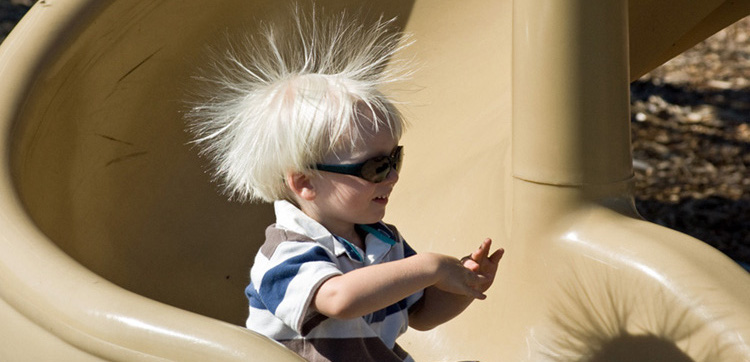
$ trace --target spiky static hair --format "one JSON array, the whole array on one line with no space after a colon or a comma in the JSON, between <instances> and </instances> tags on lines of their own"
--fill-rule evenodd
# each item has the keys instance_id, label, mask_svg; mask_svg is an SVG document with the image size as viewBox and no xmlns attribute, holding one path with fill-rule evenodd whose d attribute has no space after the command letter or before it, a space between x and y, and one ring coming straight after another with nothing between
<instances>
[{"instance_id":1,"label":"spiky static hair","mask_svg":"<svg viewBox=\"0 0 750 362\"><path fill-rule=\"evenodd\" d=\"M206 101L201 102L188 114L189 128L195 136L194 142L202 147L201 153L213 160L215 178L221 180L226 194L232 199L240 201L272 201L289 197L284 178L288 171L311 173L311 167L333 152L350 149L365 134L386 126L398 140L405 126L403 118L388 98L380 90L384 85L404 80L410 76L410 62L392 60L394 54L411 43L407 36L393 29L393 19L386 20L382 17L368 25L346 12L333 16L322 16L314 8L306 12L295 6L290 22L283 24L265 24L259 37L249 36L241 44L230 47L213 65L214 76L202 77L208 84ZM371 117L357 117L357 108L372 112ZM360 124L367 119L373 119L372 124Z\"/></svg>"}]
</instances>

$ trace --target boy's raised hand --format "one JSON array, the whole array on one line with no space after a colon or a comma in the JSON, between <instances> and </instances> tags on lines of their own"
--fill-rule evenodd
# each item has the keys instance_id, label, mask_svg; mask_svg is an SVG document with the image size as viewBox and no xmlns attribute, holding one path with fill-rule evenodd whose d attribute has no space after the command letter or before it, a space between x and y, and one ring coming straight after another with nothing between
<instances>
[{"instance_id":1,"label":"boy's raised hand","mask_svg":"<svg viewBox=\"0 0 750 362\"><path fill-rule=\"evenodd\" d=\"M486 283L483 276L465 267L462 261L453 257L441 254L425 253L421 256L428 257L434 260L437 268L438 281L433 285L438 289L451 293L479 299L485 299L486 297L481 290Z\"/></svg>"},{"instance_id":2,"label":"boy's raised hand","mask_svg":"<svg viewBox=\"0 0 750 362\"><path fill-rule=\"evenodd\" d=\"M491 239L487 238L482 243L478 249L469 255L460 260L447 256L438 254L434 254L440 261L443 276L435 286L439 289L456 294L464 295L479 299L486 299L484 292L489 289L493 282L497 271L498 264L504 253L504 249L499 249L490 255Z\"/></svg>"},{"instance_id":3,"label":"boy's raised hand","mask_svg":"<svg viewBox=\"0 0 750 362\"><path fill-rule=\"evenodd\" d=\"M481 244L477 250L473 252L468 256L461 259L464 267L483 277L481 280L481 285L478 290L483 293L485 291L491 286L494 280L499 262L504 254L504 249L500 248L490 255L489 253L492 242L491 238L486 238Z\"/></svg>"}]
</instances>

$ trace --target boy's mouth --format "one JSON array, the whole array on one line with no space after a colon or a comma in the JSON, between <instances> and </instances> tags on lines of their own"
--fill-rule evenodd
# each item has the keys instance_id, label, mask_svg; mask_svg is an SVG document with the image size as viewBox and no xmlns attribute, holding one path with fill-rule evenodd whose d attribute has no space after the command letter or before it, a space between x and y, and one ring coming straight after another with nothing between
<instances>
[{"instance_id":1,"label":"boy's mouth","mask_svg":"<svg viewBox=\"0 0 750 362\"><path fill-rule=\"evenodd\" d=\"M385 194L387 195L384 195L378 196L373 199L373 201L380 203L387 203L389 195Z\"/></svg>"}]
</instances>

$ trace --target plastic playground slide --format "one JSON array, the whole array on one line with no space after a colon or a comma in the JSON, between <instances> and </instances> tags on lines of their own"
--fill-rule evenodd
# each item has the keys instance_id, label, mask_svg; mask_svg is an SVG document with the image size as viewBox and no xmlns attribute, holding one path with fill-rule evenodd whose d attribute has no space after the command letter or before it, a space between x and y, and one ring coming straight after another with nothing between
<instances>
[{"instance_id":1,"label":"plastic playground slide","mask_svg":"<svg viewBox=\"0 0 750 362\"><path fill-rule=\"evenodd\" d=\"M418 0L348 1L316 0L317 4L330 11L367 8L372 16L398 16L397 23L417 41L403 56L416 58L421 66L409 91L395 90L412 125L403 140L408 156L387 215L417 250L464 255L488 235L507 250L498 277L486 300L475 302L463 315L429 332L409 331L399 343L418 360L545 361L742 361L750 358L750 274L703 242L641 220L632 203L628 83L750 12L750 1L624 0ZM243 293L254 254L273 218L270 205L229 203L211 182L206 163L189 144L183 118L196 70L206 64L206 48L257 31L259 21L288 12L287 3L271 0L181 0L39 0L0 47L0 130L3 154L0 179L0 361L65 360L293 361L297 355L241 327L248 309Z\"/></svg>"}]
</instances>

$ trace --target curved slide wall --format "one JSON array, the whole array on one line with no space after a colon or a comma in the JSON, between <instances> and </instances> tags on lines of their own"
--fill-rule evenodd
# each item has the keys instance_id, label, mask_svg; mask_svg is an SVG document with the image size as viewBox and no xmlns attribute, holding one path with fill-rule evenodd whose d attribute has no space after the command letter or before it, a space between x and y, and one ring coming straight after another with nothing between
<instances>
[{"instance_id":1,"label":"curved slide wall","mask_svg":"<svg viewBox=\"0 0 750 362\"><path fill-rule=\"evenodd\" d=\"M328 10L367 7L372 15L398 16L398 23L418 41L404 56L415 56L422 66L409 91L397 90L412 125L403 140L409 154L388 215L416 248L464 256L486 235L508 251L488 300L476 303L460 317L430 332L408 332L401 344L419 360L572 360L583 354L609 361L644 351L664 360L731 360L748 355L750 277L726 257L696 240L639 220L631 204L626 83L749 12L748 2L701 1L699 5L682 1L571 1L566 5L552 1L392 1L317 1ZM182 118L195 69L205 63L205 46L257 29L257 20L282 15L287 9L275 1L224 1L208 7L204 1L158 1L47 0L37 3L0 48L0 119L4 148L0 187L0 353L1 359L126 360L294 360L292 353L237 326L245 319L246 302L242 294L249 266L273 214L268 205L240 205L227 202L205 172L206 165L189 146Z\"/></svg>"}]
</instances>

